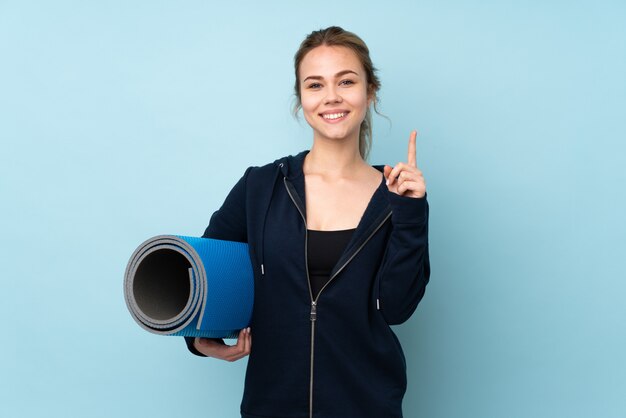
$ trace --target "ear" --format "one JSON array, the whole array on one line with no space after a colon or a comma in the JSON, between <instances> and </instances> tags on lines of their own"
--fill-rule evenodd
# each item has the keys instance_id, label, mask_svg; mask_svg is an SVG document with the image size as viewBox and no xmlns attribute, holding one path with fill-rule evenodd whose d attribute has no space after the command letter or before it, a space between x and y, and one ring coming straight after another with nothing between
<instances>
[{"instance_id":1,"label":"ear","mask_svg":"<svg viewBox=\"0 0 626 418\"><path fill-rule=\"evenodd\" d=\"M367 106L370 107L373 103L375 106L376 102L376 97L374 96L370 97L369 97L367 101Z\"/></svg>"},{"instance_id":2,"label":"ear","mask_svg":"<svg viewBox=\"0 0 626 418\"><path fill-rule=\"evenodd\" d=\"M368 96L367 102L368 108L371 104L376 102L376 94L374 88L374 86L370 85L368 87L367 97Z\"/></svg>"}]
</instances>

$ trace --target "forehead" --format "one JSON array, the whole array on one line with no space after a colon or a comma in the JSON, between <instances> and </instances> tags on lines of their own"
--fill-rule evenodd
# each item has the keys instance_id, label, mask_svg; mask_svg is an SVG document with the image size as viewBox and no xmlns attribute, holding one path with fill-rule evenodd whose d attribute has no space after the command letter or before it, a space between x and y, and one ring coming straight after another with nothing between
<instances>
[{"instance_id":1,"label":"forehead","mask_svg":"<svg viewBox=\"0 0 626 418\"><path fill-rule=\"evenodd\" d=\"M300 64L299 72L301 79L313 75L318 75L326 77L334 76L337 72L345 70L351 70L363 75L363 68L359 59L354 51L346 47L340 46L329 46L323 45L313 49L306 54Z\"/></svg>"}]
</instances>

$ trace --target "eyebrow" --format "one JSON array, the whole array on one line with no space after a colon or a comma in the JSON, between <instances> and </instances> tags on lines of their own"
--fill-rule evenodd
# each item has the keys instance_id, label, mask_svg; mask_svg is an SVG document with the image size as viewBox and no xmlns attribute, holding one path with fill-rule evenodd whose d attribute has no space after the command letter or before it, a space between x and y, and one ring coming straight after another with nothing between
<instances>
[{"instance_id":1,"label":"eyebrow","mask_svg":"<svg viewBox=\"0 0 626 418\"><path fill-rule=\"evenodd\" d=\"M350 73L354 74L358 76L359 74L352 70L344 70L337 73L336 73L334 77L337 78ZM322 80L323 78L322 76L314 75L305 78L302 82L305 82L310 79L317 80Z\"/></svg>"}]
</instances>

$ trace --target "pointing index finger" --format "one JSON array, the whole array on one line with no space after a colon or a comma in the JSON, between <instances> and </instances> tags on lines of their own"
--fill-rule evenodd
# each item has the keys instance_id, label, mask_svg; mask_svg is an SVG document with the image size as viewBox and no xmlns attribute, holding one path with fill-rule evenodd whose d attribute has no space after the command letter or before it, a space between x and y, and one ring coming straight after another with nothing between
<instances>
[{"instance_id":1,"label":"pointing index finger","mask_svg":"<svg viewBox=\"0 0 626 418\"><path fill-rule=\"evenodd\" d=\"M407 161L409 166L416 167L416 141L417 131L413 130L411 133L409 141L408 150L408 157Z\"/></svg>"}]
</instances>

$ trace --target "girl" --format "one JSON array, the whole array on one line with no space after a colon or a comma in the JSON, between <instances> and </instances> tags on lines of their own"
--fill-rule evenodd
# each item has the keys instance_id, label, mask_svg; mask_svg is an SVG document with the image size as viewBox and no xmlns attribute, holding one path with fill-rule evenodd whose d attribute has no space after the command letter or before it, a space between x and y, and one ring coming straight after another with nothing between
<instances>
[{"instance_id":1,"label":"girl","mask_svg":"<svg viewBox=\"0 0 626 418\"><path fill-rule=\"evenodd\" d=\"M189 349L196 354L232 361L249 355L241 413L243 418L306 417L402 417L401 402L406 389L405 359L398 340L389 326L408 320L423 296L430 273L427 236L428 208L424 178L416 165L416 132L410 134L407 160L394 166L372 167L366 161L372 135L370 109L375 106L380 85L366 45L359 37L338 27L331 27L308 34L295 55L295 79L296 111L301 109L313 132L313 144L310 151L279 159L265 166L248 168L218 211L213 214L204 236L217 239L248 242L255 275L255 302L251 327L241 331L236 345L228 346L222 340L187 338Z\"/></svg>"}]
</instances>

